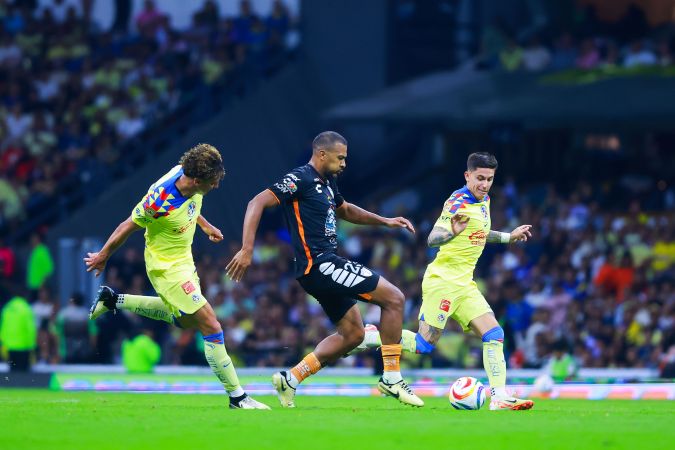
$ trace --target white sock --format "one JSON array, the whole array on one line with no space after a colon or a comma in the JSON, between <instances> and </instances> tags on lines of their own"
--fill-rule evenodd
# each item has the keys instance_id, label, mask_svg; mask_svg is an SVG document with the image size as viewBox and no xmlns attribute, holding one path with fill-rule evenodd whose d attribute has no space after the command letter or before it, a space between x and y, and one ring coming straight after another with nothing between
<instances>
[{"instance_id":1,"label":"white sock","mask_svg":"<svg viewBox=\"0 0 675 450\"><path fill-rule=\"evenodd\" d=\"M495 387L491 388L491 395L493 398L500 399L510 397L510 396L503 385L502 387Z\"/></svg>"},{"instance_id":2,"label":"white sock","mask_svg":"<svg viewBox=\"0 0 675 450\"><path fill-rule=\"evenodd\" d=\"M246 393L240 385L239 387L235 388L235 390L228 392L229 396L232 397L239 397L244 395Z\"/></svg>"},{"instance_id":3,"label":"white sock","mask_svg":"<svg viewBox=\"0 0 675 450\"><path fill-rule=\"evenodd\" d=\"M297 388L297 387L300 383L299 381L293 374L290 370L286 370L287 377L287 381L289 385L293 388Z\"/></svg>"},{"instance_id":4,"label":"white sock","mask_svg":"<svg viewBox=\"0 0 675 450\"><path fill-rule=\"evenodd\" d=\"M402 380L402 376L400 372L401 371L396 372L392 371L385 371L382 376L383 380L388 384L394 384Z\"/></svg>"}]
</instances>

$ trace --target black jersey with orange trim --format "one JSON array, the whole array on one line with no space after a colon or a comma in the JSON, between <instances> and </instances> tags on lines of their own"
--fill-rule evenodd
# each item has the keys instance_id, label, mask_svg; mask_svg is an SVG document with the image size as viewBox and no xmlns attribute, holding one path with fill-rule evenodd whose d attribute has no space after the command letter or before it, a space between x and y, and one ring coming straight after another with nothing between
<instances>
[{"instance_id":1,"label":"black jersey with orange trim","mask_svg":"<svg viewBox=\"0 0 675 450\"><path fill-rule=\"evenodd\" d=\"M317 258L327 253L335 253L337 248L337 233L336 210L343 204L344 200L338 189L335 177L324 178L313 166L307 164L292 170L269 188L283 208L284 214L291 237L295 255L295 269L296 277L301 277L309 272Z\"/></svg>"}]
</instances>

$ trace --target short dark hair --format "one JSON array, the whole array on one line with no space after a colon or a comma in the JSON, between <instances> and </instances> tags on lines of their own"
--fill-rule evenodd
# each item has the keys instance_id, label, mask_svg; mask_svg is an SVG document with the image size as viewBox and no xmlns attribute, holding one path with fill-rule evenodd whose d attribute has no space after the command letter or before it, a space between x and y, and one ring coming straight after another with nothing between
<instances>
[{"instance_id":1,"label":"short dark hair","mask_svg":"<svg viewBox=\"0 0 675 450\"><path fill-rule=\"evenodd\" d=\"M336 132L332 131L324 131L315 137L312 143L312 148L314 152L321 150L325 150L332 149L335 145L340 144L347 146L347 140L343 136Z\"/></svg>"},{"instance_id":2,"label":"short dark hair","mask_svg":"<svg viewBox=\"0 0 675 450\"><path fill-rule=\"evenodd\" d=\"M487 152L476 152L471 154L470 154L467 160L467 171L473 171L480 168L498 169L498 164L497 160L495 156Z\"/></svg>"},{"instance_id":3,"label":"short dark hair","mask_svg":"<svg viewBox=\"0 0 675 450\"><path fill-rule=\"evenodd\" d=\"M223 179L225 172L221 155L217 149L211 145L200 143L183 154L179 161L185 175L192 178L197 178L203 180Z\"/></svg>"}]
</instances>

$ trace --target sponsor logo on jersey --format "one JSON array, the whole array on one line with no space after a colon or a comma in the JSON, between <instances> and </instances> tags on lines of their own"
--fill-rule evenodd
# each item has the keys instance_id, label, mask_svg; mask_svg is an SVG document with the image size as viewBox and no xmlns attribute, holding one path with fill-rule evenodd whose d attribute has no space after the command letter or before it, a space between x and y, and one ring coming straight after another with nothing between
<instances>
[{"instance_id":1,"label":"sponsor logo on jersey","mask_svg":"<svg viewBox=\"0 0 675 450\"><path fill-rule=\"evenodd\" d=\"M330 276L333 281L344 286L349 287L355 286L374 274L369 269L357 263L349 262L345 263L344 268L336 268L335 264L331 262L324 262L318 267L321 273L326 276Z\"/></svg>"},{"instance_id":2,"label":"sponsor logo on jersey","mask_svg":"<svg viewBox=\"0 0 675 450\"><path fill-rule=\"evenodd\" d=\"M471 245L480 246L485 246L487 235L483 230L477 230L470 234L468 238L471 244Z\"/></svg>"},{"instance_id":3,"label":"sponsor logo on jersey","mask_svg":"<svg viewBox=\"0 0 675 450\"><path fill-rule=\"evenodd\" d=\"M188 206L188 208L187 212L188 218L192 219L194 217L196 209L196 202L192 200Z\"/></svg>"},{"instance_id":4,"label":"sponsor logo on jersey","mask_svg":"<svg viewBox=\"0 0 675 450\"><path fill-rule=\"evenodd\" d=\"M299 181L299 178L293 174L287 174L280 183L275 183L275 187L283 193L291 193L291 194L296 192L298 187L296 182Z\"/></svg>"},{"instance_id":5,"label":"sponsor logo on jersey","mask_svg":"<svg viewBox=\"0 0 675 450\"><path fill-rule=\"evenodd\" d=\"M327 212L325 223L325 237L332 237L336 236L337 227L336 216L332 205L330 206Z\"/></svg>"},{"instance_id":6,"label":"sponsor logo on jersey","mask_svg":"<svg viewBox=\"0 0 675 450\"><path fill-rule=\"evenodd\" d=\"M195 291L196 289L194 285L191 281L187 281L181 285L181 287L183 290L185 294L189 294Z\"/></svg>"},{"instance_id":7,"label":"sponsor logo on jersey","mask_svg":"<svg viewBox=\"0 0 675 450\"><path fill-rule=\"evenodd\" d=\"M147 216L148 216L155 217L153 216L157 213L156 212L153 208L149 207L146 207L144 211Z\"/></svg>"},{"instance_id":8,"label":"sponsor logo on jersey","mask_svg":"<svg viewBox=\"0 0 675 450\"><path fill-rule=\"evenodd\" d=\"M173 231L179 234L181 234L188 230L194 222L191 220L184 225L180 227L176 228L173 229Z\"/></svg>"},{"instance_id":9,"label":"sponsor logo on jersey","mask_svg":"<svg viewBox=\"0 0 675 450\"><path fill-rule=\"evenodd\" d=\"M440 304L439 309L446 312L449 312L451 301L446 299L443 299Z\"/></svg>"}]
</instances>

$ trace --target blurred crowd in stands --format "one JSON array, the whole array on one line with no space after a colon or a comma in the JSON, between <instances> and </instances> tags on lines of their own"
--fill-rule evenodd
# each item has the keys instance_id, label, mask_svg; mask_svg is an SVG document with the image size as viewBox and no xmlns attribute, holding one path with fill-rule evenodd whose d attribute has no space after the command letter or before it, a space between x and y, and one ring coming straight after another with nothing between
<instances>
[{"instance_id":1,"label":"blurred crowd in stands","mask_svg":"<svg viewBox=\"0 0 675 450\"><path fill-rule=\"evenodd\" d=\"M564 25L553 28L545 28L534 26L527 28L519 28L517 33L503 18L496 18L483 29L477 61L477 67L483 69L499 69L511 72L516 71L556 71L572 69L586 70L599 69L609 70L618 69L631 69L639 67L664 67L673 65L675 42L675 26L671 23L655 28L649 26L641 8L629 8L624 18L614 23L601 22L596 16L593 7L589 6L586 10L578 10L574 18Z\"/></svg>"},{"instance_id":2,"label":"blurred crowd in stands","mask_svg":"<svg viewBox=\"0 0 675 450\"><path fill-rule=\"evenodd\" d=\"M675 220L671 209L654 214L641 211L639 202L632 202L625 211L613 212L602 208L602 192L584 183L565 196L550 186L531 187L520 192L509 181L491 194L493 229L509 230L521 223L533 224L533 238L524 245L487 245L474 276L504 328L509 367L541 368L555 349L571 354L582 367L640 367L673 370L675 362ZM282 228L261 234L255 248L253 264L242 283L234 283L225 277L224 267L239 246L234 242L214 256L205 253L195 256L203 288L225 330L229 354L242 366L284 366L293 363L334 329L315 300L307 296L292 276L292 256L287 234ZM37 358L46 362L119 362L121 339L143 331L161 344L164 364L204 364L201 340L195 333L125 313L103 315L93 328L87 320L87 301L74 294L68 307L59 311L52 293L46 288L37 289L32 305L39 330ZM426 238L440 210L416 217L417 235L343 223L338 226L342 254L379 271L402 290L407 297L405 326L415 331L421 298L421 281L427 263L434 257L435 250L427 247ZM462 333L452 320L433 355L404 355L404 365L415 367L482 367L480 339ZM119 292L153 295L144 272L143 256L139 250L129 246L109 262L104 282ZM370 366L378 361L375 351L344 358L341 365ZM365 323L379 323L379 308L361 303Z\"/></svg>"},{"instance_id":3,"label":"blurred crowd in stands","mask_svg":"<svg viewBox=\"0 0 675 450\"><path fill-rule=\"evenodd\" d=\"M282 1L276 0L268 17L258 17L247 0L241 1L239 16L223 17L214 1L206 0L193 17L193 26L183 31L173 29L170 20L152 0L147 0L129 28L102 30L90 18L90 3L56 0L47 6L30 8L31 2L0 1L0 233L8 234L25 225L26 219L35 218L48 206L60 201L69 188L84 192L86 200L101 191L130 152L124 146L153 134L153 125L160 124L155 134L170 128L166 122L183 106L212 96L210 89L221 88L238 89L255 79L270 73L282 63L289 47L297 44L295 25ZM239 82L234 86L231 78L236 71Z\"/></svg>"}]
</instances>

